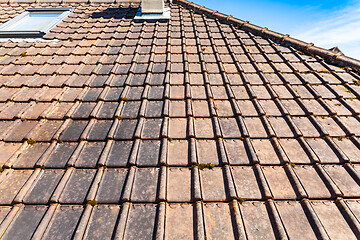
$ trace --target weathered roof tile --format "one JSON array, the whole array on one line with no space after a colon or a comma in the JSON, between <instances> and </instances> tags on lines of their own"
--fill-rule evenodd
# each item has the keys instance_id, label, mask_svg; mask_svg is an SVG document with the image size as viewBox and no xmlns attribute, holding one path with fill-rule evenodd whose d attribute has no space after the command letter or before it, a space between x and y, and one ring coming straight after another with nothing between
<instances>
[{"instance_id":1,"label":"weathered roof tile","mask_svg":"<svg viewBox=\"0 0 360 240\"><path fill-rule=\"evenodd\" d=\"M66 183L66 184L62 190L60 195L58 201L62 203L66 203L81 204L86 202L86 198L89 190L94 179L96 172L96 170L92 169L74 169L71 173L70 177ZM59 184L58 187L62 187Z\"/></svg>"},{"instance_id":2,"label":"weathered roof tile","mask_svg":"<svg viewBox=\"0 0 360 240\"><path fill-rule=\"evenodd\" d=\"M83 206L72 206L67 205L63 206L58 206L53 214L52 218L51 219L48 224L49 224L46 229L43 233L44 238L55 236L59 239L63 238L67 236L72 236L76 230L77 224L80 218L84 208Z\"/></svg>"},{"instance_id":3,"label":"weathered roof tile","mask_svg":"<svg viewBox=\"0 0 360 240\"><path fill-rule=\"evenodd\" d=\"M129 179L130 176L127 169L106 169L104 172L101 183L100 183L98 192L96 196L95 200L102 203L118 203L122 200L123 190L127 181L131 181L133 179Z\"/></svg>"},{"instance_id":4,"label":"weathered roof tile","mask_svg":"<svg viewBox=\"0 0 360 240\"><path fill-rule=\"evenodd\" d=\"M29 204L48 204L52 195L61 179L65 171L60 169L54 170L55 169L51 169L47 170L42 170L36 180L24 199L23 200L24 203Z\"/></svg>"},{"instance_id":5,"label":"weathered roof tile","mask_svg":"<svg viewBox=\"0 0 360 240\"><path fill-rule=\"evenodd\" d=\"M13 238L11 237L18 238L27 238L34 233L38 225L46 212L46 211L48 207L46 206L33 206L29 205L31 206L24 206L18 211L17 216L13 221L9 227L8 226L6 233L2 236L6 238L8 237Z\"/></svg>"},{"instance_id":6,"label":"weathered roof tile","mask_svg":"<svg viewBox=\"0 0 360 240\"><path fill-rule=\"evenodd\" d=\"M135 202L154 202L158 200L158 196L160 184L158 183L160 180L160 169L158 168L139 168L137 169L136 170L135 179L133 183L133 186L131 200Z\"/></svg>"}]
</instances>

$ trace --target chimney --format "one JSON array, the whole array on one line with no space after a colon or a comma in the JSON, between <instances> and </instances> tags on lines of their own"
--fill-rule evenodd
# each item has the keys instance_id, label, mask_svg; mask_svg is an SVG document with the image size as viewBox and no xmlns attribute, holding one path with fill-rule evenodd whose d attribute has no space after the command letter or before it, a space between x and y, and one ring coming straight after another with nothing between
<instances>
[{"instance_id":1,"label":"chimney","mask_svg":"<svg viewBox=\"0 0 360 240\"><path fill-rule=\"evenodd\" d=\"M134 19L136 21L166 21L170 19L170 9L169 7L165 7L164 0L142 0L141 5Z\"/></svg>"},{"instance_id":2,"label":"chimney","mask_svg":"<svg viewBox=\"0 0 360 240\"><path fill-rule=\"evenodd\" d=\"M142 0L142 4L141 6L143 15L144 14L151 14L155 13L158 14L162 14L164 11L164 1L162 0Z\"/></svg>"}]
</instances>

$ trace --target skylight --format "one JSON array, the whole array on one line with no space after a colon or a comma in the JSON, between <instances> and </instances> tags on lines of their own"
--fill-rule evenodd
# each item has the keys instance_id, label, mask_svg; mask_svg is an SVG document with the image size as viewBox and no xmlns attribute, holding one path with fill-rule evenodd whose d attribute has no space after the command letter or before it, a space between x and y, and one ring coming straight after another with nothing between
<instances>
[{"instance_id":1,"label":"skylight","mask_svg":"<svg viewBox=\"0 0 360 240\"><path fill-rule=\"evenodd\" d=\"M18 16L10 20L4 24L0 26L0 37L15 38L20 37L24 38L29 37L41 37L51 30L55 26L70 14L72 10L71 8L30 8Z\"/></svg>"}]
</instances>

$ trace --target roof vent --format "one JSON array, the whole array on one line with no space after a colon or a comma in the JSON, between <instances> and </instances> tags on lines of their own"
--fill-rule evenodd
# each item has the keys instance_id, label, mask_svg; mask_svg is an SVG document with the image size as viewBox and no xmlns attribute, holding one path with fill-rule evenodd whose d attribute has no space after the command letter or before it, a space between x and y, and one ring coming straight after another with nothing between
<instances>
[{"instance_id":1,"label":"roof vent","mask_svg":"<svg viewBox=\"0 0 360 240\"><path fill-rule=\"evenodd\" d=\"M141 7L135 17L135 20L142 21L156 21L161 20L165 21L170 19L170 8L165 8L164 4L164 0L142 0Z\"/></svg>"},{"instance_id":2,"label":"roof vent","mask_svg":"<svg viewBox=\"0 0 360 240\"><path fill-rule=\"evenodd\" d=\"M164 4L163 0L142 0L142 2L141 9L142 13L148 14L157 13L163 13L164 11Z\"/></svg>"}]
</instances>

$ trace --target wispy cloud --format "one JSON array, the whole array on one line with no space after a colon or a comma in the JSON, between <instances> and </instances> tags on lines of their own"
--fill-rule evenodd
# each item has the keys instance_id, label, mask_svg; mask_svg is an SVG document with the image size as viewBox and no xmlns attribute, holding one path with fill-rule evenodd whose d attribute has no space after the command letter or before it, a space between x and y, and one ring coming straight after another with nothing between
<instances>
[{"instance_id":1,"label":"wispy cloud","mask_svg":"<svg viewBox=\"0 0 360 240\"><path fill-rule=\"evenodd\" d=\"M312 42L321 47L328 48L332 47L337 46L347 55L355 58L360 59L360 4L356 4L348 7L344 9L333 12L328 14L327 20L320 21L312 23L312 27L308 31L296 32L294 34L295 37L305 41Z\"/></svg>"}]
</instances>

